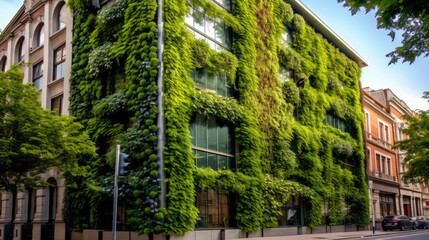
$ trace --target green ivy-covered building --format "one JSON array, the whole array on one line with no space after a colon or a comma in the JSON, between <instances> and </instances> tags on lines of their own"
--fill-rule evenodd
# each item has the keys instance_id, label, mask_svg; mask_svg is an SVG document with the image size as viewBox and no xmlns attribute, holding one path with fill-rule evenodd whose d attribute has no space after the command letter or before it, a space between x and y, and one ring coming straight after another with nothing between
<instances>
[{"instance_id":1,"label":"green ivy-covered building","mask_svg":"<svg viewBox=\"0 0 429 240\"><path fill-rule=\"evenodd\" d=\"M298 0L164 0L161 12L157 0L124 0L112 1L68 0L74 15L73 60L72 64L70 110L85 126L98 146L99 158L82 161L93 170L85 179L66 178L70 187L66 190L64 214L69 231L110 228L111 212L112 163L116 144L120 144L122 150L131 156L133 172L121 180L119 228L150 234L177 235L200 229L240 229L252 234L263 229L290 226L301 226L308 229L323 225L367 225L369 218L369 202L365 174L362 128L363 118L360 96L359 80L365 61ZM94 181L97 187L85 183Z\"/></svg>"}]
</instances>

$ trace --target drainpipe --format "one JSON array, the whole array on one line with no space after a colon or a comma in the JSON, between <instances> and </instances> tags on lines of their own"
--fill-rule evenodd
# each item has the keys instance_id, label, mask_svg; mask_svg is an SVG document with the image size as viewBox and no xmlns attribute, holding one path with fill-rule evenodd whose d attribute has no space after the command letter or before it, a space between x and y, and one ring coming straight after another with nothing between
<instances>
[{"instance_id":1,"label":"drainpipe","mask_svg":"<svg viewBox=\"0 0 429 240\"><path fill-rule=\"evenodd\" d=\"M165 201L166 191L165 177L164 166L164 154L163 150L165 146L165 141L164 137L165 133L164 125L163 104L163 67L164 35L163 7L163 0L157 0L158 8L158 16L157 20L158 30L158 58L160 63L159 68L157 83L158 91L158 108L157 125L158 129L157 144L157 148L158 162L160 170L159 173L159 177L161 189L160 200L160 207L165 209L166 205Z\"/></svg>"}]
</instances>

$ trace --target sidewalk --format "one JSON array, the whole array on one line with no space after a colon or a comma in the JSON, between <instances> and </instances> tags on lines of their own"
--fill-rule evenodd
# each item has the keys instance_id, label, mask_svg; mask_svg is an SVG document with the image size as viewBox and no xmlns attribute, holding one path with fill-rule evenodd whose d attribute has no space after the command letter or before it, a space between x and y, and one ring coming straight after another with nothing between
<instances>
[{"instance_id":1,"label":"sidewalk","mask_svg":"<svg viewBox=\"0 0 429 240\"><path fill-rule=\"evenodd\" d=\"M250 238L248 239L255 240L313 240L317 239L319 240L324 239L328 240L337 239L353 239L357 238L375 236L396 234L396 232L375 231L375 235L374 236L372 231L358 231L354 232L341 232L333 233L311 234L302 235L280 236L274 237L254 238ZM234 240L243 240L241 239L231 239Z\"/></svg>"}]
</instances>

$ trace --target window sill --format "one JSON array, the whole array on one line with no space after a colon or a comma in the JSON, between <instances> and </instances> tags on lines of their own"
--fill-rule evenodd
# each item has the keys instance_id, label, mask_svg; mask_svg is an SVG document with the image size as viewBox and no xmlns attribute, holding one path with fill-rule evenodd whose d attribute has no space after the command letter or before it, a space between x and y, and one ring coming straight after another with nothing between
<instances>
[{"instance_id":1,"label":"window sill","mask_svg":"<svg viewBox=\"0 0 429 240\"><path fill-rule=\"evenodd\" d=\"M32 54L37 51L43 48L44 46L44 44L41 45L33 49L31 47L30 51L30 54Z\"/></svg>"},{"instance_id":2,"label":"window sill","mask_svg":"<svg viewBox=\"0 0 429 240\"><path fill-rule=\"evenodd\" d=\"M60 77L62 78L59 78L55 80L51 81L48 83L48 87L50 87L64 81L64 77Z\"/></svg>"},{"instance_id":3,"label":"window sill","mask_svg":"<svg viewBox=\"0 0 429 240\"><path fill-rule=\"evenodd\" d=\"M58 30L51 35L50 38L50 39L54 38L59 35L63 32L65 31L66 27L62 27L64 28Z\"/></svg>"},{"instance_id":4,"label":"window sill","mask_svg":"<svg viewBox=\"0 0 429 240\"><path fill-rule=\"evenodd\" d=\"M208 149L194 146L192 146L191 149L195 149L196 150L210 153L223 156L230 157L234 158L236 156L227 153L221 152L220 152L213 150Z\"/></svg>"}]
</instances>

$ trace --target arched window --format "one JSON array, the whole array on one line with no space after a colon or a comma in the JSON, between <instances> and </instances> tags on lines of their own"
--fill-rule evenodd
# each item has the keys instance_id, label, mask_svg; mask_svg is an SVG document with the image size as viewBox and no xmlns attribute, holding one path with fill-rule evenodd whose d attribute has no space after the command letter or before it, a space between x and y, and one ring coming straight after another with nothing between
<instances>
[{"instance_id":1,"label":"arched window","mask_svg":"<svg viewBox=\"0 0 429 240\"><path fill-rule=\"evenodd\" d=\"M17 48L16 57L17 61L16 62L18 63L22 61L23 61L23 57L25 53L24 50L25 44L24 37L23 37L18 41Z\"/></svg>"},{"instance_id":2,"label":"arched window","mask_svg":"<svg viewBox=\"0 0 429 240\"><path fill-rule=\"evenodd\" d=\"M64 2L63 2L59 4L56 11L55 10L54 20L55 26L54 30L57 31L65 27L66 26L65 23L66 7Z\"/></svg>"},{"instance_id":3,"label":"arched window","mask_svg":"<svg viewBox=\"0 0 429 240\"><path fill-rule=\"evenodd\" d=\"M7 57L4 56L0 61L0 70L4 72L6 71L6 69Z\"/></svg>"},{"instance_id":4,"label":"arched window","mask_svg":"<svg viewBox=\"0 0 429 240\"><path fill-rule=\"evenodd\" d=\"M39 25L36 31L35 40L36 40L35 45L35 47L38 47L44 44L44 25L43 23Z\"/></svg>"}]
</instances>

